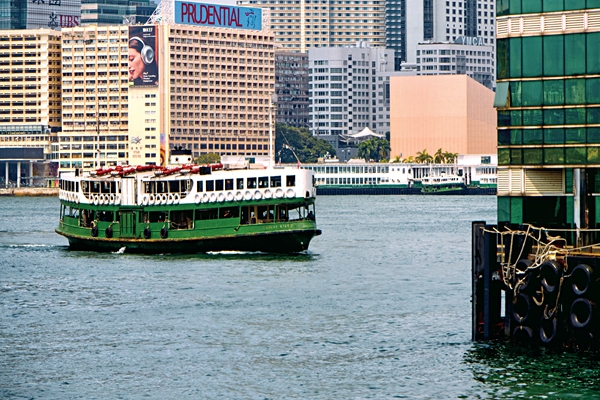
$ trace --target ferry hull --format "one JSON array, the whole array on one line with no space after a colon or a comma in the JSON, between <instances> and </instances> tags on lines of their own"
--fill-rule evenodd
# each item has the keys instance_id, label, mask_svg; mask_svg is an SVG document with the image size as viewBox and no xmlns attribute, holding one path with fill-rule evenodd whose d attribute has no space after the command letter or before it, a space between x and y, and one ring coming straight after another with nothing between
<instances>
[{"instance_id":1,"label":"ferry hull","mask_svg":"<svg viewBox=\"0 0 600 400\"><path fill-rule=\"evenodd\" d=\"M311 230L302 230L283 232L263 232L244 235L196 238L188 238L142 239L86 237L66 234L57 229L56 232L66 237L72 250L115 252L120 250L129 253L157 254L164 253L202 253L220 251L232 251L278 253L295 253L306 251L312 238L321 234L321 230L317 229Z\"/></svg>"}]
</instances>

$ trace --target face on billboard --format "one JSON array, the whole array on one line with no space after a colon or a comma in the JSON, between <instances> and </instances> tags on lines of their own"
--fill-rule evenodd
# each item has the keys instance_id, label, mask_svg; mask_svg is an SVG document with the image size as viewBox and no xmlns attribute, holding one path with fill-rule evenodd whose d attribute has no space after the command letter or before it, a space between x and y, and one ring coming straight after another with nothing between
<instances>
[{"instance_id":1,"label":"face on billboard","mask_svg":"<svg viewBox=\"0 0 600 400\"><path fill-rule=\"evenodd\" d=\"M157 46L156 33L156 26L131 26L129 29L129 43L128 56L129 86L149 86L158 85L158 67L155 50Z\"/></svg>"}]
</instances>

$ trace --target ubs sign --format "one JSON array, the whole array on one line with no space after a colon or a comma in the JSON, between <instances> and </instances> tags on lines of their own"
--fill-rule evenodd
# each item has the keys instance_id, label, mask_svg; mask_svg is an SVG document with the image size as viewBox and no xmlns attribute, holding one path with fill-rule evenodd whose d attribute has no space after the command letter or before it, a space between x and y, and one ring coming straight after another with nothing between
<instances>
[{"instance_id":1,"label":"ubs sign","mask_svg":"<svg viewBox=\"0 0 600 400\"><path fill-rule=\"evenodd\" d=\"M27 28L31 29L42 28L49 28L57 30L68 27L75 27L80 26L81 20L81 0L27 0Z\"/></svg>"},{"instance_id":2,"label":"ubs sign","mask_svg":"<svg viewBox=\"0 0 600 400\"><path fill-rule=\"evenodd\" d=\"M219 4L210 4L187 1L175 0L175 22L179 24L220 27L240 29L262 30L262 10L259 8L250 8Z\"/></svg>"}]
</instances>

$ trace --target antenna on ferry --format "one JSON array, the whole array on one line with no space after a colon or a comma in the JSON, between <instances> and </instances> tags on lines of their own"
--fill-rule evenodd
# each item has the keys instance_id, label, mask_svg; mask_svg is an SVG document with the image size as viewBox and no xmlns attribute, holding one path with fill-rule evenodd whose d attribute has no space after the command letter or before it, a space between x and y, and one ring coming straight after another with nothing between
<instances>
[{"instance_id":1,"label":"antenna on ferry","mask_svg":"<svg viewBox=\"0 0 600 400\"><path fill-rule=\"evenodd\" d=\"M277 97L276 93L271 93L270 97L269 114L269 167L272 168L274 167L274 157L273 136L273 132L274 118L273 114L276 110Z\"/></svg>"}]
</instances>

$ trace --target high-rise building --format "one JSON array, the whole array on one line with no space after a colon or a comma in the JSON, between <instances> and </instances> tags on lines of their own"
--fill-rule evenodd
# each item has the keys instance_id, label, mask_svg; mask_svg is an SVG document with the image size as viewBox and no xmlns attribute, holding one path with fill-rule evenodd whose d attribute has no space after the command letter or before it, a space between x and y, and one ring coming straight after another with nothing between
<instances>
[{"instance_id":1,"label":"high-rise building","mask_svg":"<svg viewBox=\"0 0 600 400\"><path fill-rule=\"evenodd\" d=\"M366 127L377 133L385 133L389 131L389 116L390 112L389 95L389 78L394 73L393 51L380 47L371 47L365 42L360 42L352 47L313 48L309 50L309 64L310 130L315 135L347 135L359 132Z\"/></svg>"},{"instance_id":2,"label":"high-rise building","mask_svg":"<svg viewBox=\"0 0 600 400\"><path fill-rule=\"evenodd\" d=\"M426 42L441 42L452 43L462 37L481 40L485 46L494 46L495 6L496 0L465 0L459 1L437 0L386 0L386 48L395 50L395 69L399 70L403 62L414 64L416 60L416 51L419 44Z\"/></svg>"},{"instance_id":3,"label":"high-rise building","mask_svg":"<svg viewBox=\"0 0 600 400\"><path fill-rule=\"evenodd\" d=\"M367 2L354 0L300 0L296 1L272 0L238 0L238 4L269 9L271 27L275 34L276 43L285 50L299 52L306 52L309 48L320 47L332 47L352 45L358 41L368 41L374 46L385 46L385 0L375 0Z\"/></svg>"},{"instance_id":4,"label":"high-rise building","mask_svg":"<svg viewBox=\"0 0 600 400\"><path fill-rule=\"evenodd\" d=\"M81 0L0 0L0 30L9 29L54 29L59 30L64 27L68 27L79 26L81 22Z\"/></svg>"},{"instance_id":5,"label":"high-rise building","mask_svg":"<svg viewBox=\"0 0 600 400\"><path fill-rule=\"evenodd\" d=\"M600 223L600 181L600 57L600 2L587 0L587 9L582 2L523 1L499 2L497 22L498 78L495 102L498 112L498 222L530 223L545 227L582 228L597 228Z\"/></svg>"},{"instance_id":6,"label":"high-rise building","mask_svg":"<svg viewBox=\"0 0 600 400\"><path fill-rule=\"evenodd\" d=\"M154 1L148 0L81 0L81 14L82 24L89 25L106 25L133 24L145 24L156 8Z\"/></svg>"},{"instance_id":7,"label":"high-rise building","mask_svg":"<svg viewBox=\"0 0 600 400\"><path fill-rule=\"evenodd\" d=\"M275 53L275 71L276 77L275 90L277 97L277 107L276 122L297 127L308 127L309 119L308 66L308 54L304 53L277 51Z\"/></svg>"},{"instance_id":8,"label":"high-rise building","mask_svg":"<svg viewBox=\"0 0 600 400\"><path fill-rule=\"evenodd\" d=\"M495 88L495 56L494 47L484 45L482 41L472 41L468 43L463 43L463 38L459 38L456 43L441 43L431 42L419 44L416 51L417 53L416 63L413 67L416 71L416 75L451 75L456 74L468 76L490 89Z\"/></svg>"},{"instance_id":9,"label":"high-rise building","mask_svg":"<svg viewBox=\"0 0 600 400\"><path fill-rule=\"evenodd\" d=\"M167 149L180 148L192 150L194 157L208 153L236 156L266 156L269 152L269 144L271 96L275 91L275 63L273 34L259 23L257 29L239 29L209 26L197 26L172 23L163 25L103 26L92 25L63 30L62 48L63 78L63 129L60 138L60 170L113 165L119 163L142 164L165 164Z\"/></svg>"},{"instance_id":10,"label":"high-rise building","mask_svg":"<svg viewBox=\"0 0 600 400\"><path fill-rule=\"evenodd\" d=\"M21 163L28 163L32 167L31 161L51 162L53 157L53 146L57 145L57 136L61 126L61 67L60 32L48 29L24 30L0 30L0 178L20 182L17 177L21 176ZM42 163L38 175L48 174L41 171ZM44 169L51 164L46 163Z\"/></svg>"}]
</instances>

